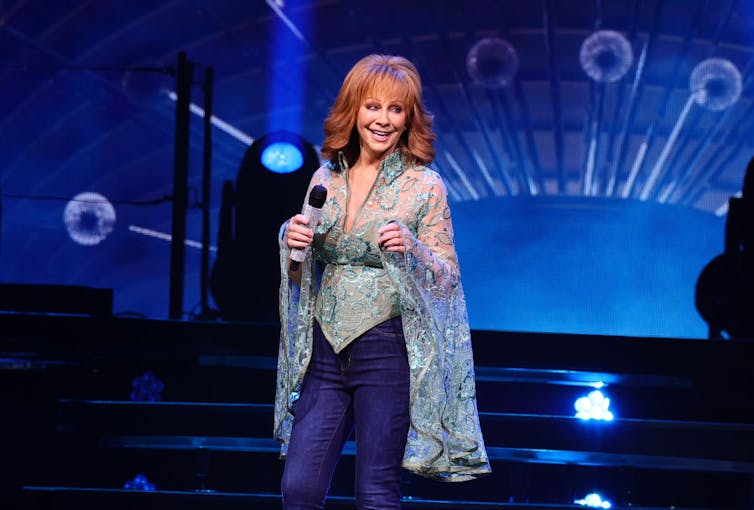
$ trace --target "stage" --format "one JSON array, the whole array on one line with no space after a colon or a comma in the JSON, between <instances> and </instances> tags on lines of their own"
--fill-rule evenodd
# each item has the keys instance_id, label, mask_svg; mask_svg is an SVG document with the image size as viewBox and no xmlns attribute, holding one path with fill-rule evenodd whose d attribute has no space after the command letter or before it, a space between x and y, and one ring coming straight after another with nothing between
<instances>
[{"instance_id":1,"label":"stage","mask_svg":"<svg viewBox=\"0 0 754 510\"><path fill-rule=\"evenodd\" d=\"M271 431L278 330L276 324L165 321L125 318L32 314L1 314L0 372L3 382L4 436L10 439L3 463L3 500L32 508L68 507L89 508L276 508L279 504L279 482L282 466ZM754 342L697 340L481 331L473 331L480 416L494 474L467 484L442 484L404 473L404 508L575 508L568 502L596 485L613 495L614 508L746 508L751 502L754 467L754 411L749 401L754 382L749 360L754 359ZM575 417L573 401L598 387L610 400L613 421L585 421ZM332 488L331 508L348 508L352 503L352 443L348 442ZM139 472L155 489L144 492L123 489Z\"/></svg>"}]
</instances>

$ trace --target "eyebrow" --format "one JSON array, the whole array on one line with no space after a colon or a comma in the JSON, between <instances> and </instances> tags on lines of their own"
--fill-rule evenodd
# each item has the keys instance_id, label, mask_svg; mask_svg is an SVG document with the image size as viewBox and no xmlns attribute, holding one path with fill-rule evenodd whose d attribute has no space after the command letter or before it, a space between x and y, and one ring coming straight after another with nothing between
<instances>
[{"instance_id":1,"label":"eyebrow","mask_svg":"<svg viewBox=\"0 0 754 510\"><path fill-rule=\"evenodd\" d=\"M401 99L393 99L385 101L382 100L378 98L372 96L368 96L363 99L363 102L370 102L370 101L383 103L381 102L384 102L390 104L397 104L403 106L407 103Z\"/></svg>"}]
</instances>

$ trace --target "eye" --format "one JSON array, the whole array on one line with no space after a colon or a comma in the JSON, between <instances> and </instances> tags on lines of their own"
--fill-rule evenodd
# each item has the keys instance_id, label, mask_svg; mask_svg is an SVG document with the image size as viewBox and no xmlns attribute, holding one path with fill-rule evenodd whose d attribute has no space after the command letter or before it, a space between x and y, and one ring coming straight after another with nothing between
<instances>
[{"instance_id":1,"label":"eye","mask_svg":"<svg viewBox=\"0 0 754 510\"><path fill-rule=\"evenodd\" d=\"M404 106L402 103L398 102L394 103L391 103L388 107L391 112L400 113L405 111Z\"/></svg>"},{"instance_id":2,"label":"eye","mask_svg":"<svg viewBox=\"0 0 754 510\"><path fill-rule=\"evenodd\" d=\"M374 103L368 103L364 106L369 110L373 110L371 111L378 110L380 106Z\"/></svg>"}]
</instances>

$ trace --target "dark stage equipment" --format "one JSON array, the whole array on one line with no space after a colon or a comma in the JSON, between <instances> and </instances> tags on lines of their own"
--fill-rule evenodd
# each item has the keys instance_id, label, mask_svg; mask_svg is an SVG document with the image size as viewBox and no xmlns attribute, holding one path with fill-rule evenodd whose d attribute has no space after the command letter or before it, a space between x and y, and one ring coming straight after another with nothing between
<instances>
[{"instance_id":1,"label":"dark stage equipment","mask_svg":"<svg viewBox=\"0 0 754 510\"><path fill-rule=\"evenodd\" d=\"M178 56L178 62L176 76L176 104L172 214L169 313L169 319L181 319L183 315L185 262L186 214L188 207L188 188L191 88L194 83L194 74L199 65L187 59L185 53L181 52ZM202 247L200 275L201 310L198 318L211 318L208 295L210 216L210 200L212 146L212 102L214 73L212 67L205 67L202 83L204 110L203 132L202 197L200 205L202 212Z\"/></svg>"},{"instance_id":2,"label":"dark stage equipment","mask_svg":"<svg viewBox=\"0 0 754 510\"><path fill-rule=\"evenodd\" d=\"M257 139L248 149L242 161L234 188L232 181L225 181L221 208L217 257L210 276L210 288L223 320L278 322L277 295L280 279L277 236L282 223L301 209L308 184L314 171L319 167L320 162L313 146L296 134L284 131L276 131Z\"/></svg>"},{"instance_id":3,"label":"dark stage equipment","mask_svg":"<svg viewBox=\"0 0 754 510\"><path fill-rule=\"evenodd\" d=\"M178 57L176 88L177 95L175 121L174 163L172 213L172 230L170 276L169 319L182 319L183 309L185 258L186 211L188 204L188 182L190 114L191 84L194 64L186 59L185 53L181 52Z\"/></svg>"},{"instance_id":4,"label":"dark stage equipment","mask_svg":"<svg viewBox=\"0 0 754 510\"><path fill-rule=\"evenodd\" d=\"M112 316L113 300L113 290L80 286L62 285L8 284L0 284L0 310L18 312L32 312Z\"/></svg>"},{"instance_id":5,"label":"dark stage equipment","mask_svg":"<svg viewBox=\"0 0 754 510\"><path fill-rule=\"evenodd\" d=\"M728 214L726 219L724 252L713 259L704 267L697 281L695 300L696 308L708 325L710 338L722 338L724 334L731 337L754 339L754 157L748 164L744 179L742 197L730 197Z\"/></svg>"}]
</instances>

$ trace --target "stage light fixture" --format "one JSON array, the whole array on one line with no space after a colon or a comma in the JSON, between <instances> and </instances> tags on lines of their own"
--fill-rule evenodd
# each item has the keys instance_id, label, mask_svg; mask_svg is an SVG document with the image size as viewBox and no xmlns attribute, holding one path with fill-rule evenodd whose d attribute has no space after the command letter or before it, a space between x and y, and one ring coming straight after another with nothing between
<instances>
[{"instance_id":1,"label":"stage light fixture","mask_svg":"<svg viewBox=\"0 0 754 510\"><path fill-rule=\"evenodd\" d=\"M321 164L315 147L297 134L287 131L273 131L256 139L243 156L235 185L228 180L224 184L218 232L217 255L210 276L210 290L223 319L230 321L278 321L277 295L280 283L280 273L273 269L280 265L277 243L260 243L259 239L275 239L282 223L301 209L304 195L312 175Z\"/></svg>"},{"instance_id":2,"label":"stage light fixture","mask_svg":"<svg viewBox=\"0 0 754 510\"><path fill-rule=\"evenodd\" d=\"M139 473L132 480L128 480L124 485L124 489L128 490L141 491L155 491L156 489L155 485L149 481L145 474Z\"/></svg>"},{"instance_id":3,"label":"stage light fixture","mask_svg":"<svg viewBox=\"0 0 754 510\"><path fill-rule=\"evenodd\" d=\"M319 163L318 157L311 144L297 134L283 130L271 132L255 140L247 155L256 158L256 166L275 174L291 174L303 168L318 167Z\"/></svg>"},{"instance_id":4,"label":"stage light fixture","mask_svg":"<svg viewBox=\"0 0 754 510\"><path fill-rule=\"evenodd\" d=\"M152 371L148 371L132 380L132 389L130 396L130 401L149 402L157 402L162 400L162 392L166 386Z\"/></svg>"},{"instance_id":5,"label":"stage light fixture","mask_svg":"<svg viewBox=\"0 0 754 510\"><path fill-rule=\"evenodd\" d=\"M583 499L574 500L574 504L575 504L591 508L597 508L608 509L612 507L612 503L608 499L603 499L601 495L597 493L591 493L582 498Z\"/></svg>"},{"instance_id":6,"label":"stage light fixture","mask_svg":"<svg viewBox=\"0 0 754 510\"><path fill-rule=\"evenodd\" d=\"M575 401L574 406L577 412L575 416L583 420L591 420L612 421L614 417L613 413L609 410L610 400L600 390L594 390L586 396L581 397Z\"/></svg>"},{"instance_id":7,"label":"stage light fixture","mask_svg":"<svg viewBox=\"0 0 754 510\"><path fill-rule=\"evenodd\" d=\"M285 174L299 170L303 164L304 158L301 150L295 145L289 142L274 142L267 146L263 149L260 157L262 165L267 169L273 172Z\"/></svg>"}]
</instances>

